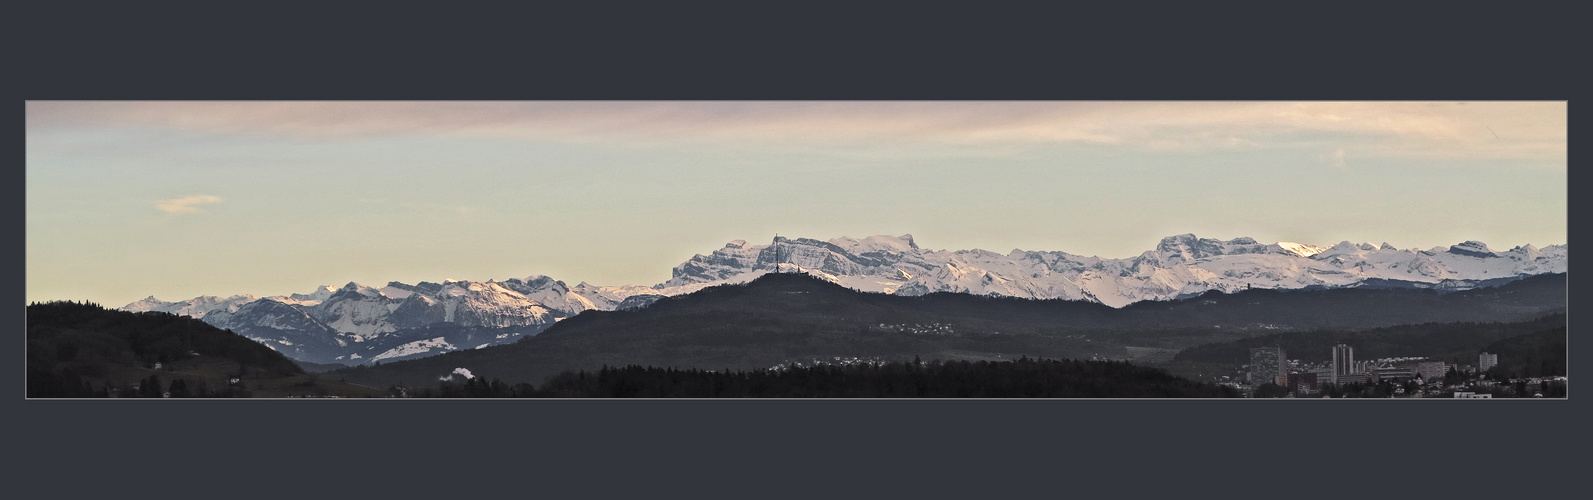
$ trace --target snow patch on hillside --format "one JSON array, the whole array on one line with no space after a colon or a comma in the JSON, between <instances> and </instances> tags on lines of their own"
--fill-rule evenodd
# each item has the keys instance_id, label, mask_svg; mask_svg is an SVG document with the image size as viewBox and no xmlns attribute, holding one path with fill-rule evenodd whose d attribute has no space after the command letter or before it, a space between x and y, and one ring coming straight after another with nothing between
<instances>
[{"instance_id":1,"label":"snow patch on hillside","mask_svg":"<svg viewBox=\"0 0 1593 500\"><path fill-rule=\"evenodd\" d=\"M446 342L443 336L429 339L413 341L388 350L369 359L373 361L381 361L381 360L427 353L434 350L447 351L458 350L455 346Z\"/></svg>"}]
</instances>

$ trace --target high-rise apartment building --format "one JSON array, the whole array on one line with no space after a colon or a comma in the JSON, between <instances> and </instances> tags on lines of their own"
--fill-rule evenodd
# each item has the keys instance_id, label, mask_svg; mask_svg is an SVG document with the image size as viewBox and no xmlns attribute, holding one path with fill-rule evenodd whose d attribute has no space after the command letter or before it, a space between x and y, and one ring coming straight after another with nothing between
<instances>
[{"instance_id":1,"label":"high-rise apartment building","mask_svg":"<svg viewBox=\"0 0 1593 500\"><path fill-rule=\"evenodd\" d=\"M1332 359L1333 377L1328 381L1335 385L1340 383L1339 376L1346 375L1359 372L1355 368L1353 356L1353 348L1345 344L1338 344L1333 347L1332 354Z\"/></svg>"},{"instance_id":2,"label":"high-rise apartment building","mask_svg":"<svg viewBox=\"0 0 1593 500\"><path fill-rule=\"evenodd\" d=\"M1497 354L1492 354L1484 352L1479 355L1479 360L1478 367L1479 371L1486 371L1492 367L1497 365Z\"/></svg>"},{"instance_id":3,"label":"high-rise apartment building","mask_svg":"<svg viewBox=\"0 0 1593 500\"><path fill-rule=\"evenodd\" d=\"M1250 380L1252 384L1259 385L1270 383L1282 385L1286 384L1287 368L1287 360L1284 350L1280 347L1262 347L1251 349L1250 367Z\"/></svg>"},{"instance_id":4,"label":"high-rise apartment building","mask_svg":"<svg viewBox=\"0 0 1593 500\"><path fill-rule=\"evenodd\" d=\"M1448 369L1446 363L1439 361L1433 361L1429 362L1419 362L1416 367L1416 373L1428 381L1437 380L1442 380Z\"/></svg>"}]
</instances>

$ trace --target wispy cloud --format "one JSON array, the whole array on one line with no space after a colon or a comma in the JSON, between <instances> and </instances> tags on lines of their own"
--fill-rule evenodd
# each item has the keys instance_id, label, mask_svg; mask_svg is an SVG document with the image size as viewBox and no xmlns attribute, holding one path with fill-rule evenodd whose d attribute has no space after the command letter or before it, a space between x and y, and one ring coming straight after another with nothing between
<instances>
[{"instance_id":1,"label":"wispy cloud","mask_svg":"<svg viewBox=\"0 0 1593 500\"><path fill-rule=\"evenodd\" d=\"M390 135L471 136L579 142L666 144L712 141L754 145L937 144L992 146L1051 144L1090 144L1178 151L1221 150L1307 146L1354 141L1360 151L1399 155L1514 157L1564 161L1566 147L1567 105L1560 102L742 102L28 102L28 129L139 124L217 133L282 135L309 140L340 140Z\"/></svg>"},{"instance_id":2,"label":"wispy cloud","mask_svg":"<svg viewBox=\"0 0 1593 500\"><path fill-rule=\"evenodd\" d=\"M212 195L192 195L176 198L161 200L156 203L155 208L165 214L171 216L204 213L202 206L220 203L222 198Z\"/></svg>"}]
</instances>

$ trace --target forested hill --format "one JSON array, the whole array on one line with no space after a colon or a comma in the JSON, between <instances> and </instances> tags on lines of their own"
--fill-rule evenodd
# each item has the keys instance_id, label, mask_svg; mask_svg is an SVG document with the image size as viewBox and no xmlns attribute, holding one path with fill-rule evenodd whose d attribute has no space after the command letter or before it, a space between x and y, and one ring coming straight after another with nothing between
<instances>
[{"instance_id":1,"label":"forested hill","mask_svg":"<svg viewBox=\"0 0 1593 500\"><path fill-rule=\"evenodd\" d=\"M1117 310L1097 303L937 294L909 297L859 292L801 274L769 274L747 284L712 287L692 294L662 299L645 309L629 311L588 311L558 323L540 335L514 343L402 362L330 372L367 385L429 386L458 367L513 383L539 383L561 371L632 365L712 369L755 369L814 358L867 357L898 361L919 355L926 359L1010 360L1019 356L1076 359L1124 359L1129 338L1153 332L1164 347L1175 348L1252 336L1269 329L1358 328L1439 321L1518 321L1565 309L1565 275L1548 275L1524 279L1499 287L1443 294L1429 290L1357 290L1283 291L1253 290L1227 295L1213 293L1178 301L1142 303Z\"/></svg>"},{"instance_id":2,"label":"forested hill","mask_svg":"<svg viewBox=\"0 0 1593 500\"><path fill-rule=\"evenodd\" d=\"M1281 333L1191 347L1177 354L1174 361L1241 365L1249 362L1249 349L1256 347L1282 347L1291 358L1314 361L1330 358L1333 346L1340 343L1352 346L1358 359L1422 356L1442 361L1475 364L1479 352L1491 349L1503 350L1507 347L1520 347L1509 352L1516 359L1517 350L1536 354L1557 348L1560 374L1564 371L1566 315L1560 312L1529 321L1505 323L1493 322L1458 322L1413 324L1362 330L1321 330ZM1531 334L1540 334L1530 339L1542 339L1536 343L1509 340ZM1549 341L1556 339L1559 344L1550 347ZM1511 359L1502 354L1499 360ZM1532 359L1548 359L1541 355Z\"/></svg>"},{"instance_id":3,"label":"forested hill","mask_svg":"<svg viewBox=\"0 0 1593 500\"><path fill-rule=\"evenodd\" d=\"M1233 388L1190 381L1160 370L1114 361L1037 360L1022 358L1010 362L910 361L891 363L862 363L843 366L826 364L745 371L715 371L634 366L605 367L593 372L562 372L536 388L527 384L512 385L476 379L411 392L421 397L681 398L1219 398L1240 396Z\"/></svg>"},{"instance_id":4,"label":"forested hill","mask_svg":"<svg viewBox=\"0 0 1593 500\"><path fill-rule=\"evenodd\" d=\"M1494 379L1499 380L1520 377L1533 377L1566 375L1568 370L1567 357L1568 338L1566 326L1563 322L1556 327L1544 330L1532 334L1510 337L1487 345L1482 351L1497 354L1499 364L1492 370Z\"/></svg>"},{"instance_id":5,"label":"forested hill","mask_svg":"<svg viewBox=\"0 0 1593 500\"><path fill-rule=\"evenodd\" d=\"M302 370L288 358L257 342L188 317L156 312L135 313L109 309L90 303L52 302L28 305L26 311L28 397L90 397L104 394L104 388L133 384L160 373L151 369L158 363L167 370L197 365L220 366L227 373L216 376L220 382L211 386L218 389L225 387L228 374L249 377L282 377L303 374Z\"/></svg>"}]
</instances>

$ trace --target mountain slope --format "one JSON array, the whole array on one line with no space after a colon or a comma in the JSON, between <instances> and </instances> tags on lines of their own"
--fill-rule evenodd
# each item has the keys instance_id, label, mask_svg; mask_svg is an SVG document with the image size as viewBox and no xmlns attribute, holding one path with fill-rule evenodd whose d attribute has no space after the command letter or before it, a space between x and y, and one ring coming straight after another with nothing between
<instances>
[{"instance_id":1,"label":"mountain slope","mask_svg":"<svg viewBox=\"0 0 1593 500\"><path fill-rule=\"evenodd\" d=\"M786 263L857 290L912 295L943 291L1042 299L1088 300L1118 307L1145 300L1166 300L1199 294L1211 290L1230 292L1252 288L1286 289L1354 287L1373 279L1380 284L1398 283L1413 288L1465 289L1475 287L1477 281L1562 272L1566 271L1566 245L1538 249L1530 245L1496 253L1480 242L1465 242L1446 249L1400 250L1387 245L1341 243L1327 248L1288 242L1266 245L1247 237L1224 241L1186 234L1163 238L1156 248L1133 258L1107 259L1065 253L1015 250L1005 254L982 250L928 251L919 248L911 235L822 240L777 238L772 244L759 246L736 240L709 255L697 255L674 269L672 279L655 287L662 291L689 290L703 285L742 282Z\"/></svg>"},{"instance_id":2,"label":"mountain slope","mask_svg":"<svg viewBox=\"0 0 1593 500\"><path fill-rule=\"evenodd\" d=\"M1539 248L1527 245L1499 253L1475 241L1423 251L1345 242L1327 248L1290 242L1264 244L1248 237L1224 241L1187 234L1163 238L1155 249L1128 259L1107 259L1056 252L1014 250L1005 254L982 250L932 251L920 248L910 235L822 240L777 238L767 246L735 240L708 255L696 255L673 269L671 280L656 285L598 286L583 283L573 286L540 274L501 281L403 284L395 281L379 288L351 282L341 287L323 286L307 294L266 297L241 295L225 298L206 296L170 303L150 297L124 306L125 311L157 311L190 316L247 335L299 360L320 363L366 363L376 358L393 360L515 341L583 311L629 309L719 285L745 283L772 272L802 272L855 290L909 296L946 292L1008 297L1088 301L1121 308L1137 302L1187 298L1214 290L1229 293L1250 289L1411 288L1452 291L1497 285L1529 276L1566 271L1566 246ZM436 327L447 331L440 339Z\"/></svg>"},{"instance_id":3,"label":"mountain slope","mask_svg":"<svg viewBox=\"0 0 1593 500\"><path fill-rule=\"evenodd\" d=\"M1310 361L1329 359L1334 345L1347 344L1354 347L1356 359L1368 359L1421 356L1437 360L1475 363L1477 353L1495 347L1503 340L1550 330L1559 334L1559 359L1563 370L1566 318L1565 314L1552 314L1531 320L1516 322L1455 322L1408 324L1356 331L1334 330L1317 330L1274 334L1235 341L1194 346L1177 354L1173 360L1180 361L1226 364L1236 366L1249 362L1249 349L1257 347L1283 347L1290 357Z\"/></svg>"},{"instance_id":4,"label":"mountain slope","mask_svg":"<svg viewBox=\"0 0 1593 500\"><path fill-rule=\"evenodd\" d=\"M228 373L256 380L263 378L275 379L304 374L300 368L283 355L241 336L218 329L197 319L164 313L136 313L104 309L94 305L63 302L28 305L27 312L27 365L29 397L90 397L103 394L107 389L135 383L150 375L161 375L173 381L178 375L156 370L161 367L176 368L221 366ZM228 387L225 377L219 376L210 380L212 388L220 390Z\"/></svg>"},{"instance_id":5,"label":"mountain slope","mask_svg":"<svg viewBox=\"0 0 1593 500\"><path fill-rule=\"evenodd\" d=\"M941 293L915 297L857 292L816 277L798 274L770 274L746 284L719 286L661 300L644 309L627 311L589 311L563 321L539 335L512 344L337 372L370 385L400 384L426 385L462 366L481 376L531 383L563 370L635 365L741 369L764 368L788 362L831 358L928 359L1008 359L1018 356L1077 359L1134 357L1129 347L1148 346L1170 349L1285 330L1331 327L1368 327L1436 321L1517 321L1565 309L1565 276L1551 275L1521 280L1499 287L1444 294L1429 290L1376 290L1342 289L1299 292L1252 290L1226 295L1215 293L1178 301L1140 304L1120 309L1083 301L1036 300Z\"/></svg>"}]
</instances>

